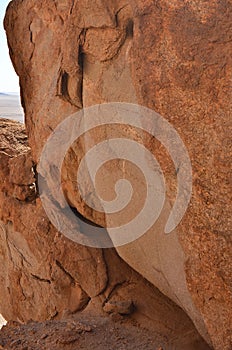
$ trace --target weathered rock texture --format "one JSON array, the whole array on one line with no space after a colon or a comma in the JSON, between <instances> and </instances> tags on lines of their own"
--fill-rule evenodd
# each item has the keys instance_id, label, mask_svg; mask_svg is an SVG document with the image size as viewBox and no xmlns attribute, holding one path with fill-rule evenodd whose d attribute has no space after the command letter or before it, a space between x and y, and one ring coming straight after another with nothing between
<instances>
[{"instance_id":1,"label":"weathered rock texture","mask_svg":"<svg viewBox=\"0 0 232 350\"><path fill-rule=\"evenodd\" d=\"M5 317L28 319L28 307L32 318L52 317L71 304L74 311L84 307L88 299L103 293L107 285L107 268L103 258L105 254L112 254L117 260L114 250L110 253L77 246L60 236L49 223L34 192L36 180L30 170L33 166L35 170L43 147L52 130L68 116L83 107L99 103L115 101L135 102L147 106L164 116L179 132L189 152L193 169L193 190L191 203L183 220L171 236L164 236L164 220L159 220L149 232L138 240L124 247L118 248L118 252L125 261L186 311L205 340L216 349L232 349L232 300L231 287L232 275L230 206L225 203L231 203L230 172L231 136L231 39L232 3L226 0L206 2L202 0L112 1L97 0L63 1L13 0L9 7L5 21L11 57L20 79L22 101L25 112L27 133L32 157L23 155L3 167L4 174L10 174L2 191L3 243L10 237L21 257L21 267L15 277L18 290L5 281L14 274L2 273L4 300L13 299L22 293L22 304L15 304L16 310L5 310L5 303L0 307ZM103 224L104 218L95 216L84 204L77 192L74 180L74 164L79 162L85 151L85 142L81 141L73 146L65 161L63 179L64 189L69 203L88 218ZM175 170L167 153L146 135L141 135L142 143L154 152L164 172L169 190L166 208L162 214L165 218L175 198ZM24 163L28 180L14 179L15 169ZM15 264L11 257L12 252L6 246L2 255L10 266ZM24 261L25 252L32 243L32 261ZM44 304L32 312L30 307L40 298ZM139 139L137 132L126 130L126 135ZM92 137L93 142L103 137L104 131ZM66 277L64 285L60 286L60 274ZM60 287L68 292L64 302ZM22 223L31 229L24 233ZM25 278L25 263L30 273ZM48 264L51 258L56 264Z\"/></svg>"},{"instance_id":2,"label":"weathered rock texture","mask_svg":"<svg viewBox=\"0 0 232 350\"><path fill-rule=\"evenodd\" d=\"M185 346L189 349L209 349L196 331L192 323L185 313L169 299L164 296L124 262L119 257L114 249L94 249L79 245L63 237L50 223L43 209L35 187L36 180L34 170L34 165L27 142L24 126L16 122L0 119L0 175L3 180L0 185L0 263L1 267L0 276L1 285L0 294L0 311L7 320L16 320L21 323L27 322L31 320L40 321L71 317L84 309L94 315L101 316L104 308L106 313L121 314L130 314L131 319L159 333L163 343L181 350ZM10 338L13 333L10 326L8 335L0 338L0 343ZM21 338L20 333L23 329L16 330L15 336ZM18 349L17 344L11 348Z\"/></svg>"}]
</instances>

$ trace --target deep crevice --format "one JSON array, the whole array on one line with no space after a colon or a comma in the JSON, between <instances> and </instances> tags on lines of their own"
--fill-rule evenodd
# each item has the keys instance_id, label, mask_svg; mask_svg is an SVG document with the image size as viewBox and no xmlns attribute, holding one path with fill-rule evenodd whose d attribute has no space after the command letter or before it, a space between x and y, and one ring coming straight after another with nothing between
<instances>
[{"instance_id":1,"label":"deep crevice","mask_svg":"<svg viewBox=\"0 0 232 350\"><path fill-rule=\"evenodd\" d=\"M32 277L37 280L41 282L42 282L46 283L51 284L51 281L47 279L42 278L39 276L32 274L31 275Z\"/></svg>"},{"instance_id":2,"label":"deep crevice","mask_svg":"<svg viewBox=\"0 0 232 350\"><path fill-rule=\"evenodd\" d=\"M126 30L127 36L129 38L133 38L134 34L134 23L133 19L129 19Z\"/></svg>"},{"instance_id":3,"label":"deep crevice","mask_svg":"<svg viewBox=\"0 0 232 350\"><path fill-rule=\"evenodd\" d=\"M62 74L61 72L61 85L60 87L61 91L61 95L67 98L69 98L68 87L68 81L69 77L67 72L63 72Z\"/></svg>"}]
</instances>

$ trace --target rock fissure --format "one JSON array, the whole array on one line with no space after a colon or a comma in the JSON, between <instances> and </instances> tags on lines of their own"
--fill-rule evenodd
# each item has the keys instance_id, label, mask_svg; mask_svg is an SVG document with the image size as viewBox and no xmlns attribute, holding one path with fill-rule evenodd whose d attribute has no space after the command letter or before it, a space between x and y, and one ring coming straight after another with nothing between
<instances>
[{"instance_id":1,"label":"rock fissure","mask_svg":"<svg viewBox=\"0 0 232 350\"><path fill-rule=\"evenodd\" d=\"M31 273L31 276L35 279L43 283L46 283L51 284L52 283L51 280L47 279L41 277Z\"/></svg>"},{"instance_id":2,"label":"rock fissure","mask_svg":"<svg viewBox=\"0 0 232 350\"><path fill-rule=\"evenodd\" d=\"M72 285L75 285L76 284L75 280L72 276L62 265L57 259L55 262L58 267L67 275L70 280Z\"/></svg>"}]
</instances>

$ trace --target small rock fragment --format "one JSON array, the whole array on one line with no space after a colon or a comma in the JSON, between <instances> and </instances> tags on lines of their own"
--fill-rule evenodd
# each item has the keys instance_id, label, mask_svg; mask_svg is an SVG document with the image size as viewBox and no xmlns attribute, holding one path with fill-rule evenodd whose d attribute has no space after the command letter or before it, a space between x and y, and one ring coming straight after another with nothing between
<instances>
[{"instance_id":1,"label":"small rock fragment","mask_svg":"<svg viewBox=\"0 0 232 350\"><path fill-rule=\"evenodd\" d=\"M133 313L134 309L134 305L132 301L109 301L104 305L103 310L107 313L116 313L122 315L129 315Z\"/></svg>"}]
</instances>

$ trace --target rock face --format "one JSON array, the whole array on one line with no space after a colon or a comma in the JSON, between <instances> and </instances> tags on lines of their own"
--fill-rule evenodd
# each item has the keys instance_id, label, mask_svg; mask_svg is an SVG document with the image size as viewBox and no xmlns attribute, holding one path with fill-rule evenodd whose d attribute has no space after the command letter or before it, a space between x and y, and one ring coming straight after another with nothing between
<instances>
[{"instance_id":1,"label":"rock face","mask_svg":"<svg viewBox=\"0 0 232 350\"><path fill-rule=\"evenodd\" d=\"M6 320L15 320L22 323L32 320L41 321L71 317L84 309L90 313L104 318L103 310L115 314L131 314L131 319L136 321L160 334L162 341L169 346L181 349L186 346L190 349L209 349L196 331L192 323L185 313L170 300L164 296L124 262L120 258L114 249L96 249L79 245L65 238L51 225L42 207L36 188L35 166L30 153L24 126L16 122L0 119L0 175L3 180L0 186L0 263L2 267L0 274L1 287L0 292L0 311ZM0 342L6 344L4 340L22 336L23 329L18 329L12 338L13 329L9 328L9 335L0 336Z\"/></svg>"},{"instance_id":2,"label":"rock face","mask_svg":"<svg viewBox=\"0 0 232 350\"><path fill-rule=\"evenodd\" d=\"M43 147L52 131L68 116L84 107L107 102L129 102L141 104L161 114L179 133L190 155L193 173L193 188L191 202L184 218L172 234L168 236L164 234L164 219L174 203L176 190L176 173L169 156L150 136L130 129L118 131L121 137L128 136L140 141L155 154L165 175L168 191L164 210L160 218L148 232L133 243L117 248L118 253L127 263L178 305L187 313L204 339L216 349L230 349L232 345L231 283L232 275L230 207L225 204L231 202L230 176L229 167L231 152L230 130L231 126L231 30L232 6L230 1L211 1L209 6L204 0L190 1L177 1L159 0L155 1L103 0L55 1L13 0L8 8L5 23L12 61L20 78L22 103L25 111L26 127L30 148L3 150L1 157L2 171L5 181L1 184L2 256L7 263L1 277L4 305L0 304L0 310L7 319L43 319L55 317L65 309L76 311L82 309L91 300L97 297L105 301L108 297L106 291L125 280L125 276L136 275L136 294L145 282L117 256L114 250L101 250L79 246L61 236L49 222L43 210L36 191L36 169ZM80 140L73 145L64 162L62 185L69 204L90 220L104 226L105 217L97 215L87 207L78 192L75 177L75 170L88 147L86 140ZM92 144L112 134L108 129L91 135ZM118 168L118 164L108 167L112 174ZM6 309L5 299L12 305L12 310ZM20 295L22 303L11 302Z\"/></svg>"}]
</instances>

